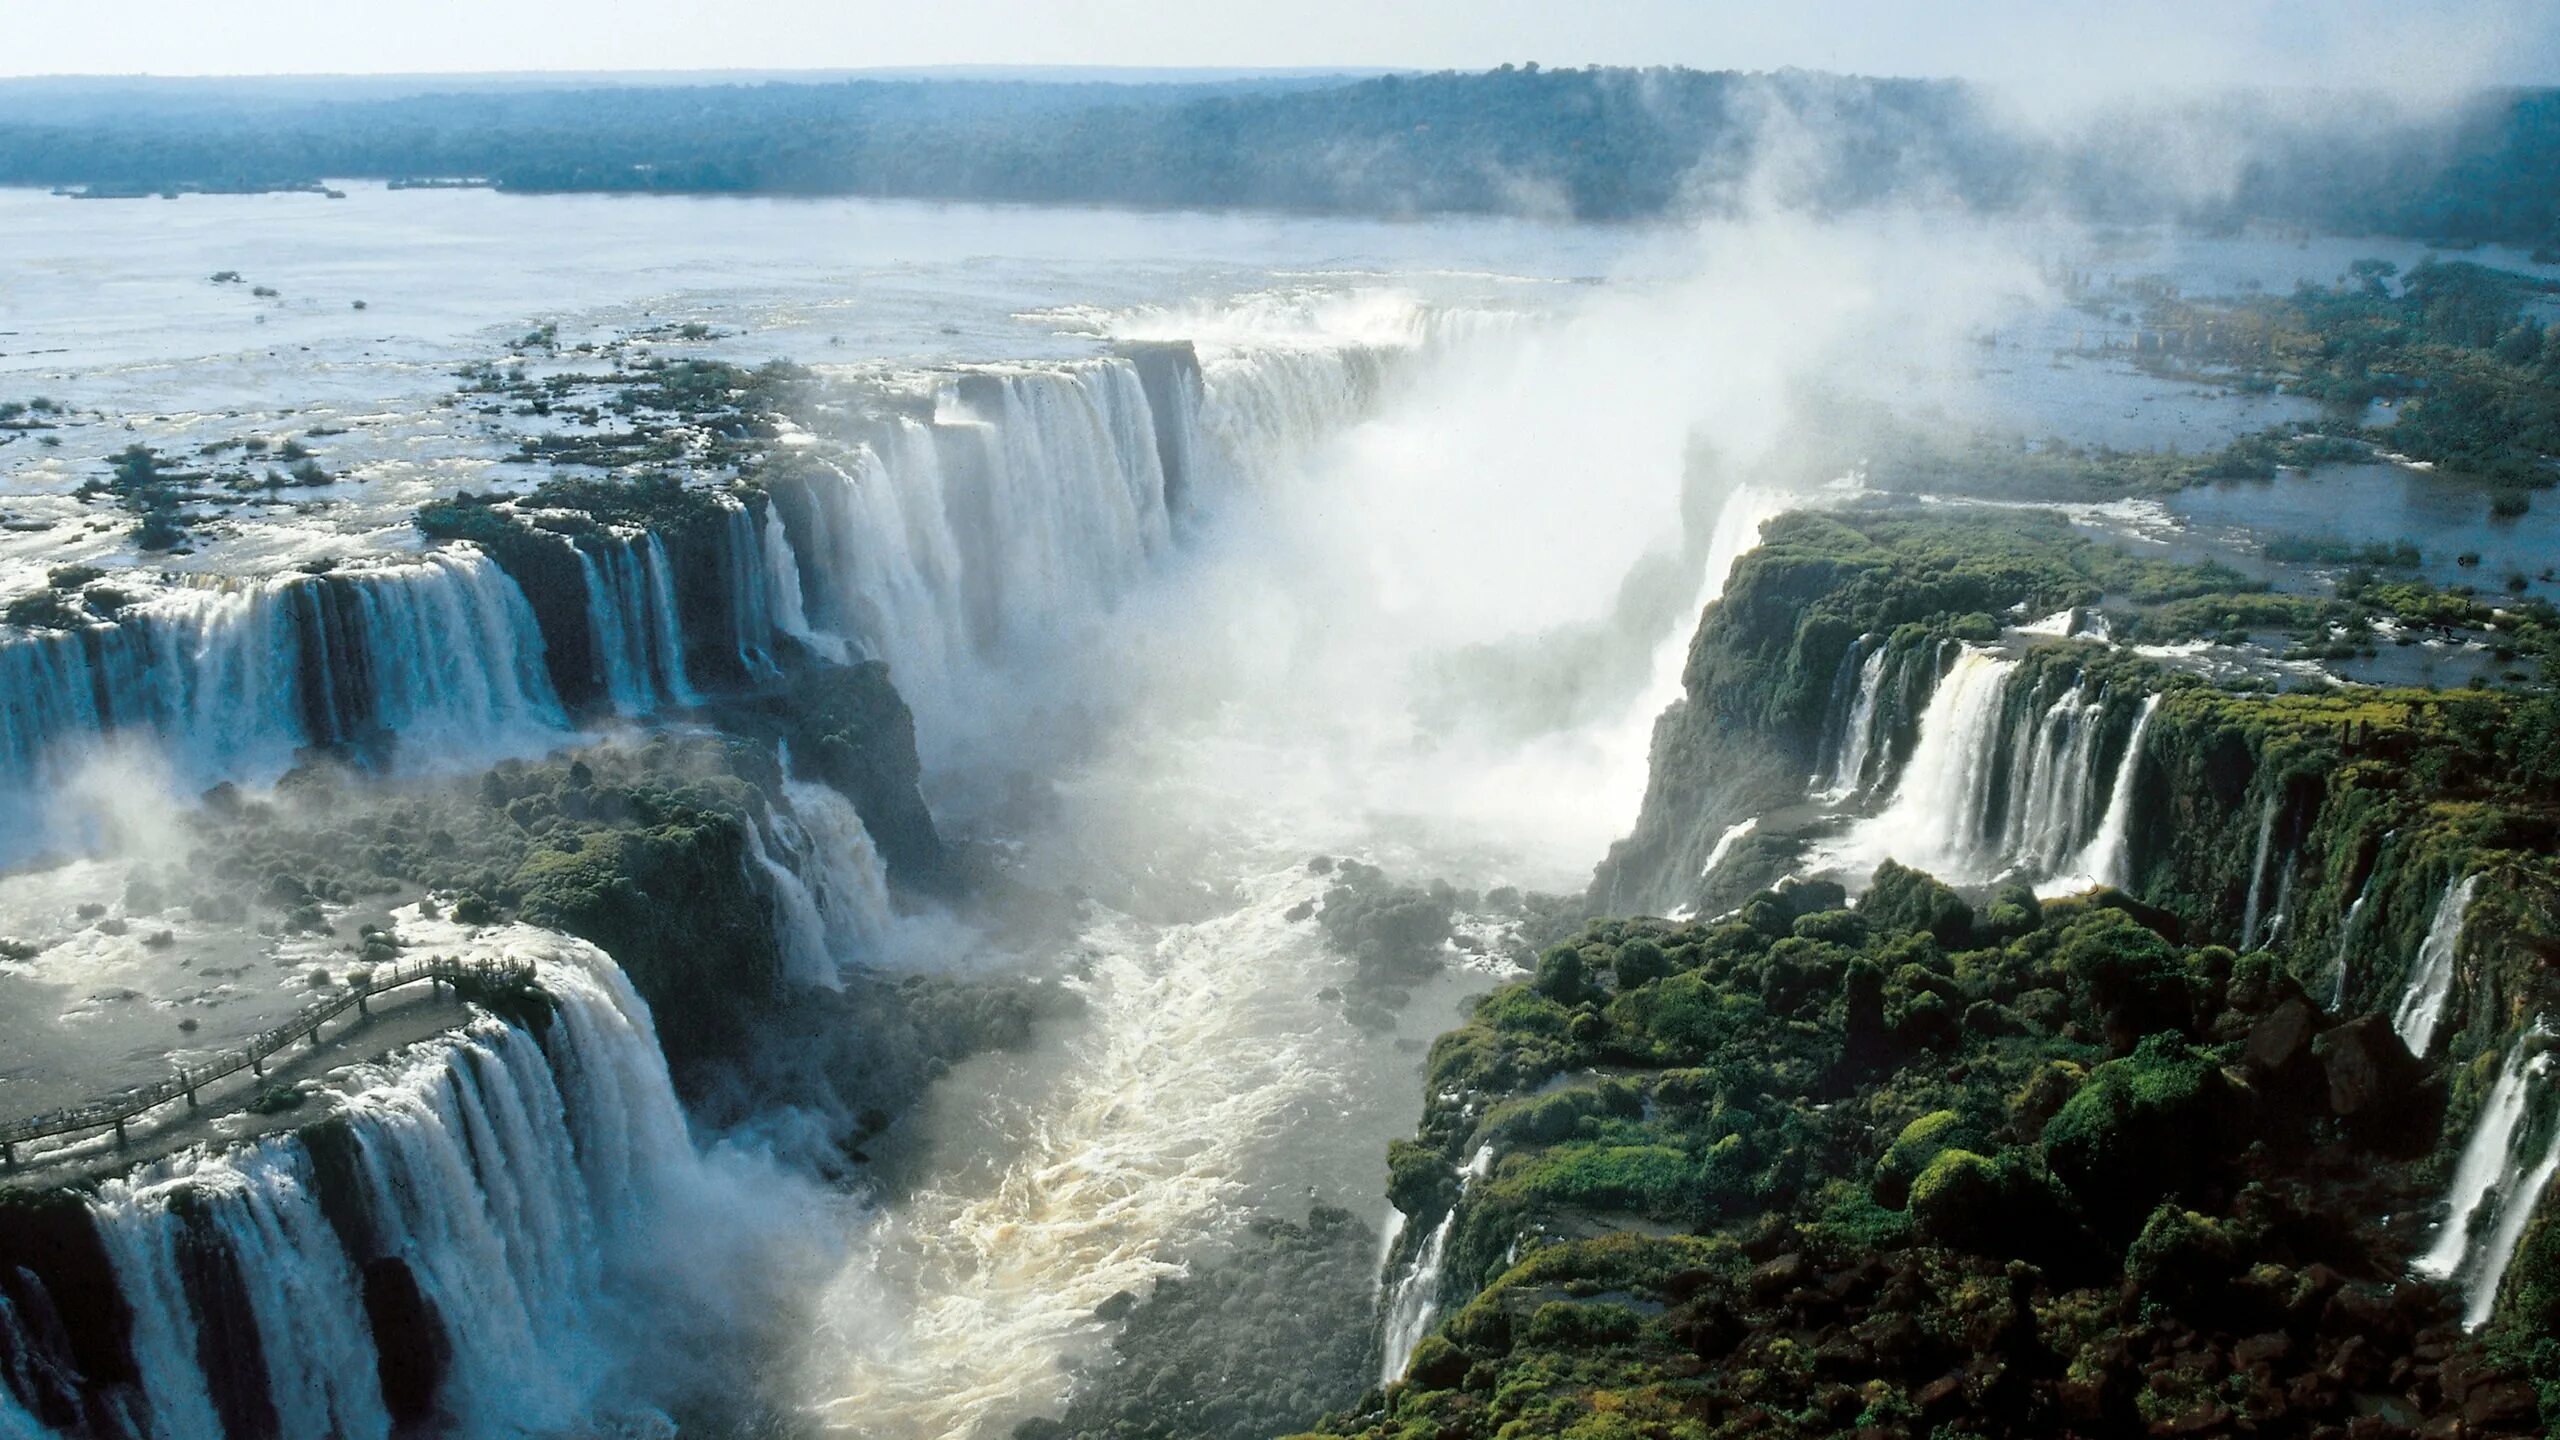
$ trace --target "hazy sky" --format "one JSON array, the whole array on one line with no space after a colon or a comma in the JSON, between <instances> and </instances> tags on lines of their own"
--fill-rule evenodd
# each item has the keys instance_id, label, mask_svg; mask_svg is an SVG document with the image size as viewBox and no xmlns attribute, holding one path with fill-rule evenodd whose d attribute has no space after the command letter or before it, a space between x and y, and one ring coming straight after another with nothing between
<instances>
[{"instance_id":1,"label":"hazy sky","mask_svg":"<svg viewBox=\"0 0 2560 1440\"><path fill-rule=\"evenodd\" d=\"M1229 67L1366 66L1479 68L1507 61L1645 63L1764 69L1788 65L1869 73L1970 76L2009 83L2054 99L2166 80L2368 84L2426 92L2483 82L2560 82L2560 0L1753 0L890 0L92 0L0 0L0 74L211 74L836 68L1004 64Z\"/></svg>"}]
</instances>

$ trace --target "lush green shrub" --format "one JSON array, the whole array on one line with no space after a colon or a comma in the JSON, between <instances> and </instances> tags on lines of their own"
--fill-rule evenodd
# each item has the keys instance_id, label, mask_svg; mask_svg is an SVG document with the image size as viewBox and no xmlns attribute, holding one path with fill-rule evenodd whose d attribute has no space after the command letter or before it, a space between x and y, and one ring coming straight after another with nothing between
<instances>
[{"instance_id":1,"label":"lush green shrub","mask_svg":"<svg viewBox=\"0 0 2560 1440\"><path fill-rule=\"evenodd\" d=\"M2048 1166L2086 1209L2118 1234L2128 1234L2159 1201L2172 1197L2199 1204L2218 1169L2226 1115L2226 1087L2211 1058L2164 1034L2147 1039L2131 1055L2099 1066L2045 1127L2041 1143Z\"/></svg>"}]
</instances>

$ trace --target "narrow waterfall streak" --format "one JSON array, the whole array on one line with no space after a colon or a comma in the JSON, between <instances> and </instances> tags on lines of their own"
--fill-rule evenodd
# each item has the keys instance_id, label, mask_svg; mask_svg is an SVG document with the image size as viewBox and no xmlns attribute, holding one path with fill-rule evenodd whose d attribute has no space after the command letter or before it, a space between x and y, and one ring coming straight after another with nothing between
<instances>
[{"instance_id":1,"label":"narrow waterfall streak","mask_svg":"<svg viewBox=\"0 0 2560 1440\"><path fill-rule=\"evenodd\" d=\"M2393 1027L2413 1055L2423 1059L2429 1053L2438 1031L2456 975L2464 920L2481 876L2475 873L2449 885L2433 914L2393 1018Z\"/></svg>"},{"instance_id":2,"label":"narrow waterfall streak","mask_svg":"<svg viewBox=\"0 0 2560 1440\"><path fill-rule=\"evenodd\" d=\"M1377 1256L1373 1267L1372 1296L1373 1304L1382 1302L1386 1294L1389 1280L1389 1265L1397 1245L1408 1223L1407 1218L1401 1209L1389 1203L1380 1227L1380 1240Z\"/></svg>"},{"instance_id":3,"label":"narrow waterfall streak","mask_svg":"<svg viewBox=\"0 0 2560 1440\"><path fill-rule=\"evenodd\" d=\"M2339 1013L2345 1005L2352 950L2360 930L2360 924L2371 893L2371 883L2369 878L2366 886L2361 889L2341 923L2339 940L2332 963L2326 1007L2331 1014Z\"/></svg>"},{"instance_id":4,"label":"narrow waterfall streak","mask_svg":"<svg viewBox=\"0 0 2560 1440\"><path fill-rule=\"evenodd\" d=\"M2263 944L2271 946L2280 940L2291 917L2296 878L2296 857L2289 847L2278 860L2279 881L2273 905L2268 917Z\"/></svg>"},{"instance_id":5,"label":"narrow waterfall streak","mask_svg":"<svg viewBox=\"0 0 2560 1440\"><path fill-rule=\"evenodd\" d=\"M1391 1384L1401 1378L1407 1364L1437 1315L1447 1246L1467 1189L1490 1170L1493 1154L1491 1145L1481 1146L1457 1172L1459 1194L1425 1241L1410 1269L1398 1280L1389 1298L1385 1316L1380 1384Z\"/></svg>"},{"instance_id":6,"label":"narrow waterfall streak","mask_svg":"<svg viewBox=\"0 0 2560 1440\"><path fill-rule=\"evenodd\" d=\"M845 642L837 636L817 634L808 619L799 559L777 506L767 504L761 528L760 558L766 570L765 587L770 600L774 623L779 632L833 663L847 663L851 657Z\"/></svg>"},{"instance_id":7,"label":"narrow waterfall streak","mask_svg":"<svg viewBox=\"0 0 2560 1440\"><path fill-rule=\"evenodd\" d=\"M1758 544L1761 529L1771 520L1797 506L1799 500L1790 492L1737 484L1723 499L1708 541L1696 596L1655 648L1648 666L1646 684L1631 713L1645 727L1680 695L1687 652L1702 611L1720 599L1735 563Z\"/></svg>"},{"instance_id":8,"label":"narrow waterfall streak","mask_svg":"<svg viewBox=\"0 0 2560 1440\"><path fill-rule=\"evenodd\" d=\"M684 651L684 634L677 599L673 565L657 533L646 532L638 545L647 587L647 612L655 676L661 693L676 705L691 707L702 701L687 675Z\"/></svg>"},{"instance_id":9,"label":"narrow waterfall streak","mask_svg":"<svg viewBox=\"0 0 2560 1440\"><path fill-rule=\"evenodd\" d=\"M2111 782L2106 807L2094 834L2076 859L2066 867L2064 876L2037 888L2044 894L2068 893L2100 885L2124 889L2131 885L2131 840L2137 776L2143 757L2147 732L2162 696L2155 691L2144 698Z\"/></svg>"},{"instance_id":10,"label":"narrow waterfall streak","mask_svg":"<svg viewBox=\"0 0 2560 1440\"><path fill-rule=\"evenodd\" d=\"M764 553L763 533L748 505L724 494L726 517L722 558L728 584L733 649L741 672L751 680L767 679L779 673L772 656L772 640L777 628L768 582L770 568Z\"/></svg>"},{"instance_id":11,"label":"narrow waterfall streak","mask_svg":"<svg viewBox=\"0 0 2560 1440\"><path fill-rule=\"evenodd\" d=\"M2456 1283L2463 1295L2465 1327L2476 1330L2491 1317L2502 1280L2541 1197L2560 1168L2560 1117L2549 1113L2553 1057L2545 1047L2551 1035L2539 1021L2511 1048L2460 1156L2446 1196L2446 1213L2428 1250L2413 1265L2419 1275Z\"/></svg>"},{"instance_id":12,"label":"narrow waterfall streak","mask_svg":"<svg viewBox=\"0 0 2560 1440\"><path fill-rule=\"evenodd\" d=\"M1719 836L1702 865L1699 877L1702 881L1711 877L1737 844L1757 828L1758 817L1748 817L1727 827Z\"/></svg>"},{"instance_id":13,"label":"narrow waterfall streak","mask_svg":"<svg viewBox=\"0 0 2560 1440\"><path fill-rule=\"evenodd\" d=\"M2239 948L2246 950L2254 947L2258 936L2264 881L2282 798L2280 790L2268 796L2262 809L2252 861Z\"/></svg>"},{"instance_id":14,"label":"narrow waterfall streak","mask_svg":"<svg viewBox=\"0 0 2560 1440\"><path fill-rule=\"evenodd\" d=\"M1879 641L1857 670L1857 686L1821 798L1829 804L1852 802L1864 793L1870 757L1874 749L1880 704L1890 642Z\"/></svg>"}]
</instances>

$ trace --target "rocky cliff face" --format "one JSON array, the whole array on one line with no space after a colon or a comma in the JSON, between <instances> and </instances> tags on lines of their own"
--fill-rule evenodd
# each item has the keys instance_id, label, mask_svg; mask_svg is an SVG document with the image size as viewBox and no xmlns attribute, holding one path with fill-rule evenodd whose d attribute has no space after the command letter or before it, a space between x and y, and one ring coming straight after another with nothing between
<instances>
[{"instance_id":1,"label":"rocky cliff face","mask_svg":"<svg viewBox=\"0 0 2560 1440\"><path fill-rule=\"evenodd\" d=\"M1731 911L1718 921L1598 921L1435 1046L1422 1135L1390 1157L1410 1234L1426 1233L1444 1325L1414 1348L1402 1378L1329 1431L1722 1435L2538 1433L2560 1236L2540 1196L2560 1162L2539 1017L2560 1004L2560 886L2552 868L2560 709L2545 695L2235 689L2036 618L2133 590L2176 595L2187 582L2159 570L2131 578L2059 528L1971 538L1929 520L1861 514L1781 520L1701 622L1680 703L1659 722L1644 816L1595 877L1595 911ZM1949 820L2022 869L2021 814L2114 809L2122 838L2104 878L2045 872L2083 895L2043 896L2015 877L1951 887L1885 859L1856 901L1827 881L1736 887L1734 826L1777 816L1760 875L1838 854L1914 766L1962 765ZM1962 654L1990 679L1957 755L1942 730ZM2063 758L2106 793L2040 788ZM2138 603L2112 618L2120 630L2169 622Z\"/></svg>"}]
</instances>

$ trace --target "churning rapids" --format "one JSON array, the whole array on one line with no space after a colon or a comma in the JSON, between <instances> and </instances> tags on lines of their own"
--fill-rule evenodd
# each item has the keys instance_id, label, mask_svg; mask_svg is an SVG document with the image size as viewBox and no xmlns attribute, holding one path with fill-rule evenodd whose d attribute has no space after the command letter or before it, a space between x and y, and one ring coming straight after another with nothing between
<instances>
[{"instance_id":1,"label":"churning rapids","mask_svg":"<svg viewBox=\"0 0 2560 1440\"><path fill-rule=\"evenodd\" d=\"M828 985L849 966L1061 976L1086 1002L1024 1053L966 1061L882 1142L880 1191L823 1187L766 1143L789 1119L689 1136L640 1003L600 952L524 932L564 1010L545 1047L494 1021L418 1046L356 1087L350 1145L323 1162L281 1143L178 1155L104 1185L89 1202L133 1317L134 1401L101 1422L142 1435L389 1433L399 1401L374 1350L426 1296L469 1345L446 1359L449 1414L473 1433L649 1423L652 1315L691 1308L738 1320L730 1335L738 1384L815 1426L881 1437L995 1436L1057 1408L1112 1335L1096 1307L1215 1256L1250 1218L1332 1203L1388 1228L1378 1156L1417 1114L1421 1049L1503 965L1498 923L1383 1029L1354 1027L1323 996L1351 971L1293 911L1323 894L1310 856L1357 856L1403 878L1574 892L1636 812L1654 718L1677 693L1690 630L1764 520L1802 498L1759 478L1803 382L1858 372L1945 404L1977 390L1968 336L2057 323L2022 244L1889 222L1864 235L1778 223L1678 237L1481 221L1398 226L829 203L555 199L357 189L352 198L195 198L148 214L0 196L16 312L0 383L116 418L38 455L12 454L0 567L13 585L67 562L132 565L115 535L62 537L79 483L135 438L176 451L246 428L329 433L346 472L310 504L240 513L191 555L152 563L116 625L0 639L0 823L20 853L112 841L131 805L86 813L104 774L170 795L272 783L310 746L363 748L390 774L449 772L666 717L771 674L783 649L882 660L913 712L936 817L998 858L1007 881L1076 905L1077 933L1058 949L1018 954L976 917L897 905L863 820L831 792L796 783L749 837L799 982ZM780 441L802 459L756 510L732 503L710 584L680 592L659 537L636 529L574 550L584 610L554 633L498 564L466 545L420 551L405 517L427 498L532 481L502 433L439 406L455 366L498 359L528 323L573 339L649 332L665 352L811 364L821 383ZM2146 707L2073 689L2040 698L2003 788L1931 753L1993 724L2005 662L1968 653L1952 666L1875 835L1946 813L2000 817L1942 835L1956 869L2112 874ZM0 1434L33 1433L35 1305L0 1282ZM1834 797L1881 788L1870 695L1843 708ZM2253 422L2180 412L2165 443L2192 443ZM201 278L222 266L282 292L264 309ZM2056 408L2041 364L2020 413ZM250 1337L226 1371L212 1332Z\"/></svg>"}]
</instances>

